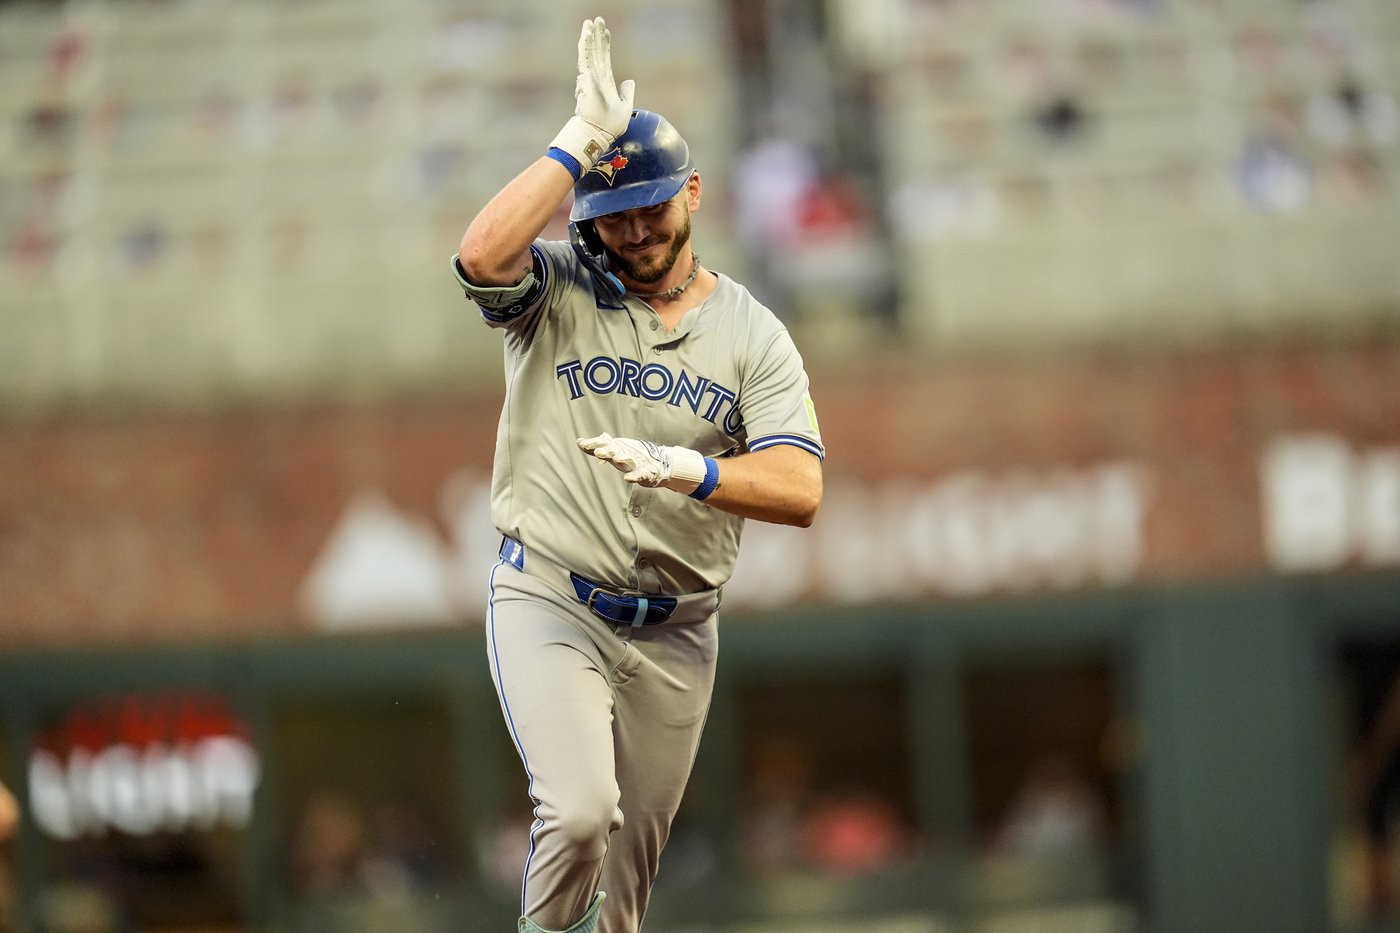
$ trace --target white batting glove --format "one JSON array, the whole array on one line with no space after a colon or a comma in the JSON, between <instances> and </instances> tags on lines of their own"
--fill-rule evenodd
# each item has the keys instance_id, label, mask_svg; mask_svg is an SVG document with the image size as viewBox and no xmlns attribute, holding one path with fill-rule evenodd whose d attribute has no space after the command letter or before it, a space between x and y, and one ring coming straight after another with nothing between
<instances>
[{"instance_id":1,"label":"white batting glove","mask_svg":"<svg viewBox=\"0 0 1400 933\"><path fill-rule=\"evenodd\" d=\"M610 35L601 16L584 22L578 46L578 73L575 92L576 103L575 114L560 131L549 147L568 154L580 166L575 175L579 177L596 163L598 159L628 127L633 107L635 84L632 80L623 81L620 86L615 83L610 56Z\"/></svg>"},{"instance_id":2,"label":"white batting glove","mask_svg":"<svg viewBox=\"0 0 1400 933\"><path fill-rule=\"evenodd\" d=\"M605 433L593 438L578 438L579 448L604 462L609 463L622 472L624 481L652 488L663 487L703 500L718 486L718 467L715 461L689 448L678 446L665 446L630 438L614 438Z\"/></svg>"}]
</instances>

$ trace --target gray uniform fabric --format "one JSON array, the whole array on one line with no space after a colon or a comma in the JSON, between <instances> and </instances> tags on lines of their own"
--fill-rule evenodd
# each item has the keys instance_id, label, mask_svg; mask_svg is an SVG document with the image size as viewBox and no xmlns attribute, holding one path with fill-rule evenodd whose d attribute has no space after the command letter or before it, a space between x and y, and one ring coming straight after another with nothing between
<instances>
[{"instance_id":1,"label":"gray uniform fabric","mask_svg":"<svg viewBox=\"0 0 1400 933\"><path fill-rule=\"evenodd\" d=\"M620 297L580 261L569 243L538 240L533 247L537 285L508 308L481 304L483 320L504 332L506 394L498 429L492 488L492 521L507 540L491 578L488 636L491 672L536 805L522 892L522 912L542 928L563 930L585 913L597 889L607 892L599 933L635 933L640 928L659 860L696 753L714 682L719 594L736 561L744 520L672 491L624 483L616 469L579 451L575 439L603 433L689 447L716 458L787 443L824 457L802 361L784 325L740 285L722 274L714 292L668 333L643 300ZM572 585L570 572L610 589L679 598L678 610L664 625L628 625L607 621L587 609Z\"/></svg>"}]
</instances>

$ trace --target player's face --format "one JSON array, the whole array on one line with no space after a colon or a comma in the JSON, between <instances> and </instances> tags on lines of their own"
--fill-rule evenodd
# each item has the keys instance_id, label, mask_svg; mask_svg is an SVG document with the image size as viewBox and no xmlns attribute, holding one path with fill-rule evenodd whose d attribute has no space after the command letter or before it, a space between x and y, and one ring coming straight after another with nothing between
<instances>
[{"instance_id":1,"label":"player's face","mask_svg":"<svg viewBox=\"0 0 1400 933\"><path fill-rule=\"evenodd\" d=\"M595 219L596 229L605 246L612 271L633 282L648 284L660 281L671 271L690 238L691 224L688 190L683 189L677 196L660 204L603 215Z\"/></svg>"}]
</instances>

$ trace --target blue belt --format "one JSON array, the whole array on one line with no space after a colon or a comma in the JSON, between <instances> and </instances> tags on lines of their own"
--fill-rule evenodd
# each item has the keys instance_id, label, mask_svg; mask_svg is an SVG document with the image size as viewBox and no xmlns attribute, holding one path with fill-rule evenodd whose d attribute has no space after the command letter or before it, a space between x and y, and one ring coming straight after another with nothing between
<instances>
[{"instance_id":1,"label":"blue belt","mask_svg":"<svg viewBox=\"0 0 1400 933\"><path fill-rule=\"evenodd\" d=\"M634 626L659 624L668 620L677 605L675 597L652 596L611 592L571 572L569 576L579 600L591 611L602 619L618 624Z\"/></svg>"},{"instance_id":2,"label":"blue belt","mask_svg":"<svg viewBox=\"0 0 1400 933\"><path fill-rule=\"evenodd\" d=\"M612 591L573 572L567 572L579 601L597 616L613 624L635 626L660 624L668 621L678 604L678 598ZM521 571L525 569L525 549L521 543L506 535L500 550L500 556Z\"/></svg>"}]
</instances>

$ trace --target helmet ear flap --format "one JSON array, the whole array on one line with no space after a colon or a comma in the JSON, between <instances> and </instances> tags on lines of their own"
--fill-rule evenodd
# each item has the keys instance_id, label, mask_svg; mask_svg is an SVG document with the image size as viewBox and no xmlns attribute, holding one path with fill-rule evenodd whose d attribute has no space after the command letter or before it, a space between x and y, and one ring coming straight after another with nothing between
<instances>
[{"instance_id":1,"label":"helmet ear flap","mask_svg":"<svg viewBox=\"0 0 1400 933\"><path fill-rule=\"evenodd\" d=\"M590 220L570 222L568 229L572 247L583 263L598 276L619 296L626 294L626 288L611 270L605 246L597 232L595 224Z\"/></svg>"},{"instance_id":2,"label":"helmet ear flap","mask_svg":"<svg viewBox=\"0 0 1400 933\"><path fill-rule=\"evenodd\" d=\"M571 234L577 234L570 239L575 239L590 255L596 257L600 263L606 265L606 250L602 240L597 231L595 223L592 219L571 222L570 227Z\"/></svg>"}]
</instances>

